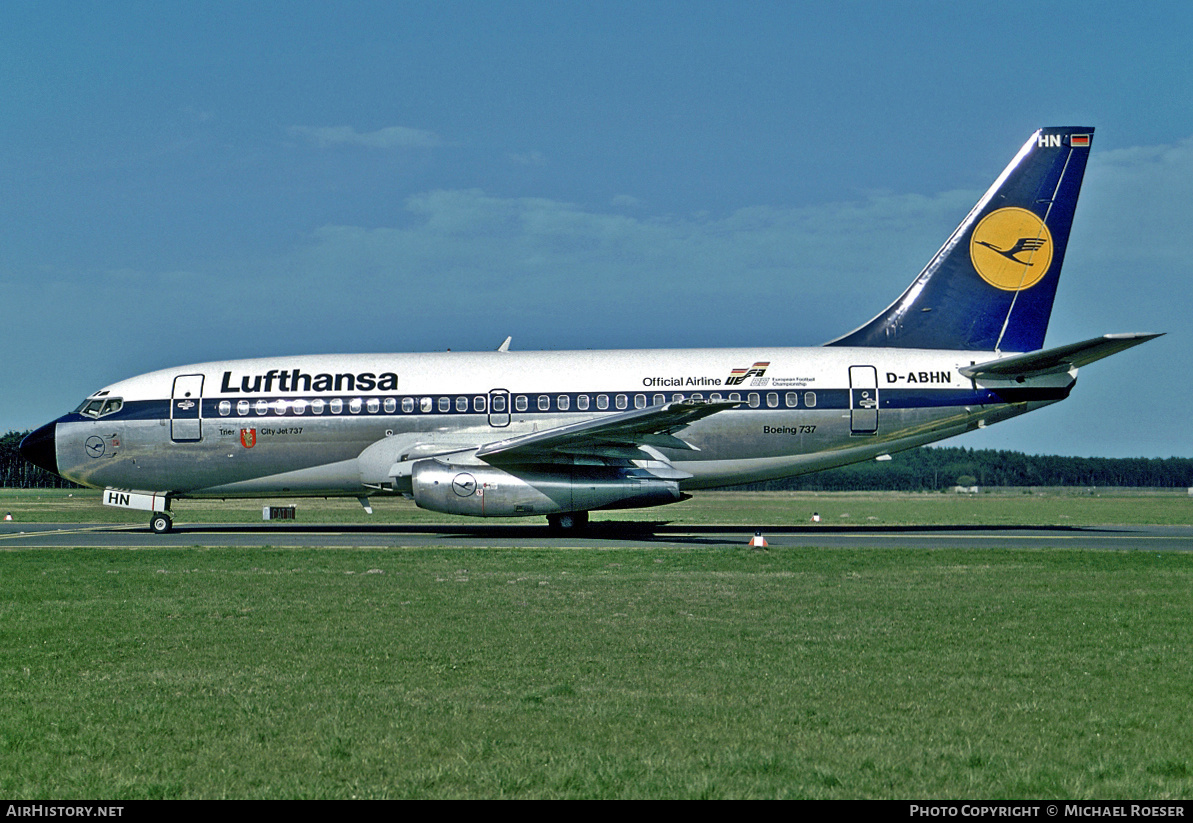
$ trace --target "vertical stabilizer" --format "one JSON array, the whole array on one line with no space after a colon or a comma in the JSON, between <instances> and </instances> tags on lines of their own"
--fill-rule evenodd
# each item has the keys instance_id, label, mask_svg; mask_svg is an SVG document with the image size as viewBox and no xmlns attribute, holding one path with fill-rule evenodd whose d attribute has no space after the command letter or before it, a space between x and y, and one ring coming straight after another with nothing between
<instances>
[{"instance_id":1,"label":"vertical stabilizer","mask_svg":"<svg viewBox=\"0 0 1193 823\"><path fill-rule=\"evenodd\" d=\"M1088 127L1044 127L1033 135L901 297L866 325L825 345L982 350L1024 352L1042 348L1094 131Z\"/></svg>"}]
</instances>

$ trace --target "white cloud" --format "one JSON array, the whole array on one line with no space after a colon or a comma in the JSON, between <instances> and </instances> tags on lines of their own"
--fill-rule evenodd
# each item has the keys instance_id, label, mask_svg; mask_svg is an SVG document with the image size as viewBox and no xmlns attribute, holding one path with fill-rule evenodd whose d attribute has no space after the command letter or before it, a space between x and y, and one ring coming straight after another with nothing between
<instances>
[{"instance_id":1,"label":"white cloud","mask_svg":"<svg viewBox=\"0 0 1193 823\"><path fill-rule=\"evenodd\" d=\"M321 127L293 126L288 131L292 136L304 139L320 148L342 145L384 149L431 148L443 145L443 140L433 132L399 126L388 127L373 132L361 133L349 126Z\"/></svg>"},{"instance_id":2,"label":"white cloud","mask_svg":"<svg viewBox=\"0 0 1193 823\"><path fill-rule=\"evenodd\" d=\"M792 345L821 343L869 319L906 286L973 202L977 192L952 192L935 197L882 195L858 202L794 209L755 207L719 216L639 216L611 210L607 212L544 198L504 198L476 190L439 190L412 196L405 203L408 220L394 227L325 226L313 233L308 243L270 266L275 271L261 292L312 295L302 314L349 314L371 324L388 313L399 312L411 333L440 317L471 330L493 324L493 307L501 306L503 329L514 322L530 324L549 341L565 338L563 345L584 345L735 344L752 337ZM329 291L328 282L344 283L351 288ZM610 341L610 325L627 330Z\"/></svg>"},{"instance_id":3,"label":"white cloud","mask_svg":"<svg viewBox=\"0 0 1193 823\"><path fill-rule=\"evenodd\" d=\"M547 165L548 161L545 155L538 151L532 151L524 153L509 153L507 156L511 162L519 165L540 167Z\"/></svg>"}]
</instances>

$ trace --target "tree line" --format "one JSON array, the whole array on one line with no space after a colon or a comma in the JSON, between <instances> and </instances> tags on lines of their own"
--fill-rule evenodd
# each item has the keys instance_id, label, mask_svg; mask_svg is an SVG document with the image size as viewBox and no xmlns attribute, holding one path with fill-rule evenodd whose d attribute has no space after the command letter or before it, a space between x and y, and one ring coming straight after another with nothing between
<instances>
[{"instance_id":1,"label":"tree line","mask_svg":"<svg viewBox=\"0 0 1193 823\"><path fill-rule=\"evenodd\" d=\"M1134 458L1070 457L1051 455L1029 455L1015 451L926 446L892 455L889 461L870 461L812 474L748 485L742 488L766 490L844 491L853 490L942 491L958 486L1001 487L1033 486L1193 488L1193 458Z\"/></svg>"},{"instance_id":2,"label":"tree line","mask_svg":"<svg viewBox=\"0 0 1193 823\"><path fill-rule=\"evenodd\" d=\"M738 487L760 490L864 490L939 491L957 486L1102 486L1184 488L1193 487L1193 458L1090 458L1024 454L1010 451L927 446L893 455L890 461L871 461L812 474ZM11 431L0 437L0 486L16 488L58 488L75 486L25 461L17 447L27 432Z\"/></svg>"},{"instance_id":3,"label":"tree line","mask_svg":"<svg viewBox=\"0 0 1193 823\"><path fill-rule=\"evenodd\" d=\"M20 454L18 448L20 442L29 432L9 431L0 438L0 487L23 488L72 488L76 486L26 461Z\"/></svg>"}]
</instances>

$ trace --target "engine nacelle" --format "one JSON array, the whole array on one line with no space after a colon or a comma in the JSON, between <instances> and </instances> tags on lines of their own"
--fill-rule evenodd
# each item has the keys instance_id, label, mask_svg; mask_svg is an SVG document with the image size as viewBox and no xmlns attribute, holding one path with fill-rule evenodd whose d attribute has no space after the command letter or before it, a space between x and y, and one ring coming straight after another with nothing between
<instances>
[{"instance_id":1,"label":"engine nacelle","mask_svg":"<svg viewBox=\"0 0 1193 823\"><path fill-rule=\"evenodd\" d=\"M676 481L654 477L649 471L632 467L560 467L559 471L528 471L515 474L490 466L452 466L434 459L416 461L412 471L413 496L417 506L442 513L483 517L515 517L601 509L651 507L685 499Z\"/></svg>"}]
</instances>

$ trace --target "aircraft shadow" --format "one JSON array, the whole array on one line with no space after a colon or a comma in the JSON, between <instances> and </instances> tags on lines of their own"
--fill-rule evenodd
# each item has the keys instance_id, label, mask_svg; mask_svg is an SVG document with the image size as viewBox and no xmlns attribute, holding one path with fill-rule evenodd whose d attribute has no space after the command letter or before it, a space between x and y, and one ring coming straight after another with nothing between
<instances>
[{"instance_id":1,"label":"aircraft shadow","mask_svg":"<svg viewBox=\"0 0 1193 823\"><path fill-rule=\"evenodd\" d=\"M302 534L433 535L442 537L524 539L540 540L544 538L587 539L614 541L723 542L709 537L740 533L743 543L757 531L765 535L900 535L960 533L1053 533L1058 534L1115 533L1127 530L1064 525L1015 524L998 526L966 524L931 525L822 525L759 524L754 526L732 525L674 525L669 521L598 521L580 530L568 532L553 531L546 525L497 525L489 523L480 525L328 524L261 523L233 524L176 524L173 532L217 534L230 531L266 535Z\"/></svg>"}]
</instances>

